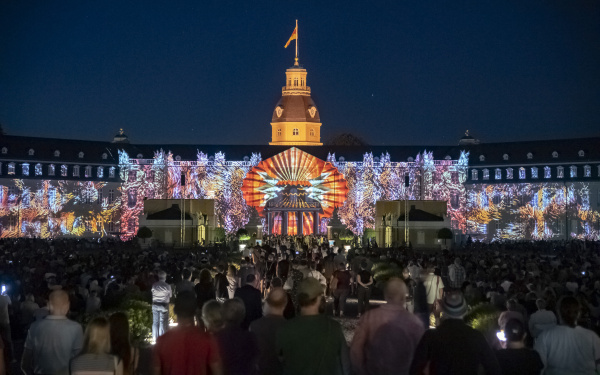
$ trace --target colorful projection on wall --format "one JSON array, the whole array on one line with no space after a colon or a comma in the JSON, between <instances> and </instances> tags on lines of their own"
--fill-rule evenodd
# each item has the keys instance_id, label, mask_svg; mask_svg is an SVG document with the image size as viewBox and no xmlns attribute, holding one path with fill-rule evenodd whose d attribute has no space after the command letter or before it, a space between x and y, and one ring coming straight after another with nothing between
<instances>
[{"instance_id":1,"label":"colorful projection on wall","mask_svg":"<svg viewBox=\"0 0 600 375\"><path fill-rule=\"evenodd\" d=\"M53 180L36 180L8 179L1 182L0 189L0 206L1 228L0 237L4 238L15 237L32 237L49 238L61 236L80 236L86 234L102 237L113 231L118 231L120 218L119 209L121 204L117 184L108 184L104 182L84 182Z\"/></svg>"},{"instance_id":2,"label":"colorful projection on wall","mask_svg":"<svg viewBox=\"0 0 600 375\"><path fill-rule=\"evenodd\" d=\"M345 179L332 164L319 159L297 148L291 148L281 153L261 162L249 172L244 180L242 187L243 195L248 205L256 208L260 216L265 216L263 211L270 208L283 210L288 209L322 209L321 218L330 218L334 209L343 205L349 192Z\"/></svg>"},{"instance_id":3,"label":"colorful projection on wall","mask_svg":"<svg viewBox=\"0 0 600 375\"><path fill-rule=\"evenodd\" d=\"M581 182L572 183L523 183L483 185L475 185L468 193L468 199L465 211L465 219L468 233L481 240L526 239L536 240L573 238L595 240L600 239L600 213L590 207L590 190L589 183Z\"/></svg>"}]
</instances>

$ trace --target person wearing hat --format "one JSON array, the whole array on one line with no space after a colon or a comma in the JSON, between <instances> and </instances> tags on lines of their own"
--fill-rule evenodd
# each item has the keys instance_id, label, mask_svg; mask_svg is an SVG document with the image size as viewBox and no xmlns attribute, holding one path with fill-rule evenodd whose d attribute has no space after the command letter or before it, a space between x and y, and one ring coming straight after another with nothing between
<instances>
[{"instance_id":1,"label":"person wearing hat","mask_svg":"<svg viewBox=\"0 0 600 375\"><path fill-rule=\"evenodd\" d=\"M538 353L534 350L530 349L525 346L525 340L527 336L523 322L518 319L511 319L506 322L503 330L506 341L506 349L501 349L496 351L498 361L504 375L520 374L525 375L539 375L544 367L544 365Z\"/></svg>"},{"instance_id":2,"label":"person wearing hat","mask_svg":"<svg viewBox=\"0 0 600 375\"><path fill-rule=\"evenodd\" d=\"M442 300L442 315L440 325L435 329L431 329L425 332L418 345L411 365L410 374L414 375L427 373L432 374L442 373L447 374L476 375L480 366L484 369L486 375L502 375L496 356L481 333L465 324L463 318L467 311L468 307L462 292L454 291L446 294Z\"/></svg>"},{"instance_id":3,"label":"person wearing hat","mask_svg":"<svg viewBox=\"0 0 600 375\"><path fill-rule=\"evenodd\" d=\"M277 351L282 359L284 374L290 375L313 374L344 375L350 374L350 365L348 349L340 324L322 313L323 288L320 282L312 277L300 281L298 288L298 301L300 308L300 315L290 321L279 330L277 337Z\"/></svg>"}]
</instances>

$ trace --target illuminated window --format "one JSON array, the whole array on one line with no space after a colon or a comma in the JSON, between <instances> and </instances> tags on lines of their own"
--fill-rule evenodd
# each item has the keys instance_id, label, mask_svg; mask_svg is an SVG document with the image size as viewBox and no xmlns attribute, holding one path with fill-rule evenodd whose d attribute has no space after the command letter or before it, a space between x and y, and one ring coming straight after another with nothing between
<instances>
[{"instance_id":1,"label":"illuminated window","mask_svg":"<svg viewBox=\"0 0 600 375\"><path fill-rule=\"evenodd\" d=\"M102 204L103 198L103 189L101 188L100 187L97 191L98 199L98 203L101 204Z\"/></svg>"},{"instance_id":2,"label":"illuminated window","mask_svg":"<svg viewBox=\"0 0 600 375\"><path fill-rule=\"evenodd\" d=\"M495 178L496 180L500 180L502 178L501 169L497 168L495 170Z\"/></svg>"},{"instance_id":3,"label":"illuminated window","mask_svg":"<svg viewBox=\"0 0 600 375\"><path fill-rule=\"evenodd\" d=\"M295 128L294 130L293 128L293 135L295 136L299 135L299 129Z\"/></svg>"},{"instance_id":4,"label":"illuminated window","mask_svg":"<svg viewBox=\"0 0 600 375\"><path fill-rule=\"evenodd\" d=\"M29 163L23 163L22 166L22 173L24 176L28 176L29 174Z\"/></svg>"},{"instance_id":5,"label":"illuminated window","mask_svg":"<svg viewBox=\"0 0 600 375\"><path fill-rule=\"evenodd\" d=\"M39 163L35 165L35 175L37 176L41 176L42 174L42 165Z\"/></svg>"},{"instance_id":6,"label":"illuminated window","mask_svg":"<svg viewBox=\"0 0 600 375\"><path fill-rule=\"evenodd\" d=\"M73 168L73 176L75 177L79 177L80 173L80 167L77 165L76 164Z\"/></svg>"},{"instance_id":7,"label":"illuminated window","mask_svg":"<svg viewBox=\"0 0 600 375\"><path fill-rule=\"evenodd\" d=\"M310 129L310 136L315 136L315 132L314 129Z\"/></svg>"},{"instance_id":8,"label":"illuminated window","mask_svg":"<svg viewBox=\"0 0 600 375\"><path fill-rule=\"evenodd\" d=\"M29 207L30 205L30 197L29 190L27 189L23 191L21 203L24 207Z\"/></svg>"},{"instance_id":9,"label":"illuminated window","mask_svg":"<svg viewBox=\"0 0 600 375\"><path fill-rule=\"evenodd\" d=\"M134 182L136 179L136 170L129 170L128 175L128 182Z\"/></svg>"},{"instance_id":10,"label":"illuminated window","mask_svg":"<svg viewBox=\"0 0 600 375\"><path fill-rule=\"evenodd\" d=\"M114 190L112 189L109 190L108 199L108 203L113 203L114 201Z\"/></svg>"},{"instance_id":11,"label":"illuminated window","mask_svg":"<svg viewBox=\"0 0 600 375\"><path fill-rule=\"evenodd\" d=\"M301 79L301 86L304 86L304 79Z\"/></svg>"},{"instance_id":12,"label":"illuminated window","mask_svg":"<svg viewBox=\"0 0 600 375\"><path fill-rule=\"evenodd\" d=\"M84 153L83 152L79 152L78 156L80 159L84 158Z\"/></svg>"},{"instance_id":13,"label":"illuminated window","mask_svg":"<svg viewBox=\"0 0 600 375\"><path fill-rule=\"evenodd\" d=\"M489 170L487 169L483 169L483 180L489 180Z\"/></svg>"},{"instance_id":14,"label":"illuminated window","mask_svg":"<svg viewBox=\"0 0 600 375\"><path fill-rule=\"evenodd\" d=\"M98 168L97 166L97 178L103 178L104 174L104 167L99 166Z\"/></svg>"},{"instance_id":15,"label":"illuminated window","mask_svg":"<svg viewBox=\"0 0 600 375\"><path fill-rule=\"evenodd\" d=\"M552 157L554 158L558 158L558 153L557 151L553 151L552 153Z\"/></svg>"},{"instance_id":16,"label":"illuminated window","mask_svg":"<svg viewBox=\"0 0 600 375\"><path fill-rule=\"evenodd\" d=\"M290 79L292 78L288 79L288 86L291 86L292 84L292 80Z\"/></svg>"},{"instance_id":17,"label":"illuminated window","mask_svg":"<svg viewBox=\"0 0 600 375\"><path fill-rule=\"evenodd\" d=\"M86 178L88 178L92 176L92 167L90 166L86 166L85 169L84 174Z\"/></svg>"},{"instance_id":18,"label":"illuminated window","mask_svg":"<svg viewBox=\"0 0 600 375\"><path fill-rule=\"evenodd\" d=\"M544 178L551 178L551 168L549 166L545 166L544 169Z\"/></svg>"},{"instance_id":19,"label":"illuminated window","mask_svg":"<svg viewBox=\"0 0 600 375\"><path fill-rule=\"evenodd\" d=\"M532 167L531 170L531 178L537 179L538 177L538 168L536 167Z\"/></svg>"},{"instance_id":20,"label":"illuminated window","mask_svg":"<svg viewBox=\"0 0 600 375\"><path fill-rule=\"evenodd\" d=\"M277 136L281 136L282 132L281 129L277 129Z\"/></svg>"},{"instance_id":21,"label":"illuminated window","mask_svg":"<svg viewBox=\"0 0 600 375\"><path fill-rule=\"evenodd\" d=\"M570 169L570 177L572 178L576 178L577 176L577 167L575 166L571 166Z\"/></svg>"},{"instance_id":22,"label":"illuminated window","mask_svg":"<svg viewBox=\"0 0 600 375\"><path fill-rule=\"evenodd\" d=\"M17 191L16 187L14 186L9 186L8 189L8 197L10 201L14 201L16 199Z\"/></svg>"},{"instance_id":23,"label":"illuminated window","mask_svg":"<svg viewBox=\"0 0 600 375\"><path fill-rule=\"evenodd\" d=\"M54 152L54 156L56 157L60 157L60 152L59 150L55 150Z\"/></svg>"},{"instance_id":24,"label":"illuminated window","mask_svg":"<svg viewBox=\"0 0 600 375\"><path fill-rule=\"evenodd\" d=\"M50 188L48 191L48 204L51 205L55 205L56 203L56 189L54 188Z\"/></svg>"},{"instance_id":25,"label":"illuminated window","mask_svg":"<svg viewBox=\"0 0 600 375\"><path fill-rule=\"evenodd\" d=\"M109 170L109 178L114 178L115 176L115 167L110 167Z\"/></svg>"},{"instance_id":26,"label":"illuminated window","mask_svg":"<svg viewBox=\"0 0 600 375\"><path fill-rule=\"evenodd\" d=\"M484 160L485 162L485 156L484 155L480 155L479 158L479 160L483 162Z\"/></svg>"},{"instance_id":27,"label":"illuminated window","mask_svg":"<svg viewBox=\"0 0 600 375\"><path fill-rule=\"evenodd\" d=\"M298 78L294 78L294 86L298 86Z\"/></svg>"},{"instance_id":28,"label":"illuminated window","mask_svg":"<svg viewBox=\"0 0 600 375\"><path fill-rule=\"evenodd\" d=\"M474 169L472 169L471 172L471 179L476 181L477 179L478 181L478 170Z\"/></svg>"},{"instance_id":29,"label":"illuminated window","mask_svg":"<svg viewBox=\"0 0 600 375\"><path fill-rule=\"evenodd\" d=\"M533 155L530 151L528 154L527 152L527 159L529 160L533 159Z\"/></svg>"},{"instance_id":30,"label":"illuminated window","mask_svg":"<svg viewBox=\"0 0 600 375\"><path fill-rule=\"evenodd\" d=\"M2 154L7 154L8 150L6 147L3 147L1 151L2 151Z\"/></svg>"},{"instance_id":31,"label":"illuminated window","mask_svg":"<svg viewBox=\"0 0 600 375\"><path fill-rule=\"evenodd\" d=\"M509 155L508 154L504 154L503 156L503 160L507 161L508 159L509 161Z\"/></svg>"},{"instance_id":32,"label":"illuminated window","mask_svg":"<svg viewBox=\"0 0 600 375\"><path fill-rule=\"evenodd\" d=\"M525 179L526 177L526 173L525 168L521 167L520 169L519 167L519 179Z\"/></svg>"},{"instance_id":33,"label":"illuminated window","mask_svg":"<svg viewBox=\"0 0 600 375\"><path fill-rule=\"evenodd\" d=\"M28 151L28 155L30 156L34 156L35 151L33 150L35 149L29 149Z\"/></svg>"},{"instance_id":34,"label":"illuminated window","mask_svg":"<svg viewBox=\"0 0 600 375\"><path fill-rule=\"evenodd\" d=\"M585 155L585 154L584 150L579 150L578 152L578 156L580 157L584 157Z\"/></svg>"},{"instance_id":35,"label":"illuminated window","mask_svg":"<svg viewBox=\"0 0 600 375\"><path fill-rule=\"evenodd\" d=\"M584 177L588 178L591 177L591 166L587 165L585 165L584 168Z\"/></svg>"},{"instance_id":36,"label":"illuminated window","mask_svg":"<svg viewBox=\"0 0 600 375\"><path fill-rule=\"evenodd\" d=\"M513 168L508 168L506 169L507 179L513 179Z\"/></svg>"},{"instance_id":37,"label":"illuminated window","mask_svg":"<svg viewBox=\"0 0 600 375\"><path fill-rule=\"evenodd\" d=\"M132 208L135 207L135 206L137 202L137 190L135 189L129 189L128 194L128 207Z\"/></svg>"},{"instance_id":38,"label":"illuminated window","mask_svg":"<svg viewBox=\"0 0 600 375\"><path fill-rule=\"evenodd\" d=\"M105 160L106 160L108 156L107 153L103 153L102 155L102 159Z\"/></svg>"},{"instance_id":39,"label":"illuminated window","mask_svg":"<svg viewBox=\"0 0 600 375\"><path fill-rule=\"evenodd\" d=\"M564 178L564 167L560 166L558 166L557 169L557 178Z\"/></svg>"},{"instance_id":40,"label":"illuminated window","mask_svg":"<svg viewBox=\"0 0 600 375\"><path fill-rule=\"evenodd\" d=\"M15 163L12 163L12 162L8 164L8 174L10 175L14 175L15 173Z\"/></svg>"},{"instance_id":41,"label":"illuminated window","mask_svg":"<svg viewBox=\"0 0 600 375\"><path fill-rule=\"evenodd\" d=\"M50 164L48 167L48 175L50 176L54 176L55 174L55 166L54 164Z\"/></svg>"}]
</instances>

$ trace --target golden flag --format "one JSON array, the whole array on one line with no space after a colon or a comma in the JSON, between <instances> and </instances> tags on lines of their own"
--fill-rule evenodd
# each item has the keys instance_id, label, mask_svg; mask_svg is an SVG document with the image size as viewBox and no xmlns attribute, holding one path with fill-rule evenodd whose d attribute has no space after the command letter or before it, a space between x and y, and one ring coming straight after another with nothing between
<instances>
[{"instance_id":1,"label":"golden flag","mask_svg":"<svg viewBox=\"0 0 600 375\"><path fill-rule=\"evenodd\" d=\"M287 48L291 41L297 39L297 25L289 39L285 45L284 48Z\"/></svg>"}]
</instances>

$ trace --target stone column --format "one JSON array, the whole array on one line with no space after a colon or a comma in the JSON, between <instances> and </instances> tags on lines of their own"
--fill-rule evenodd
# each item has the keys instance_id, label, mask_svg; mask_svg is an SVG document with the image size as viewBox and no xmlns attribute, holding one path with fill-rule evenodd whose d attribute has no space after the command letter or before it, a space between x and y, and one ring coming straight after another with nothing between
<instances>
[{"instance_id":1,"label":"stone column","mask_svg":"<svg viewBox=\"0 0 600 375\"><path fill-rule=\"evenodd\" d=\"M300 236L304 235L303 234L303 214L301 211L297 211L296 215L297 219L297 234Z\"/></svg>"},{"instance_id":2,"label":"stone column","mask_svg":"<svg viewBox=\"0 0 600 375\"><path fill-rule=\"evenodd\" d=\"M282 218L281 223L281 234L283 235L287 235L288 233L288 212L286 211L281 211Z\"/></svg>"}]
</instances>

